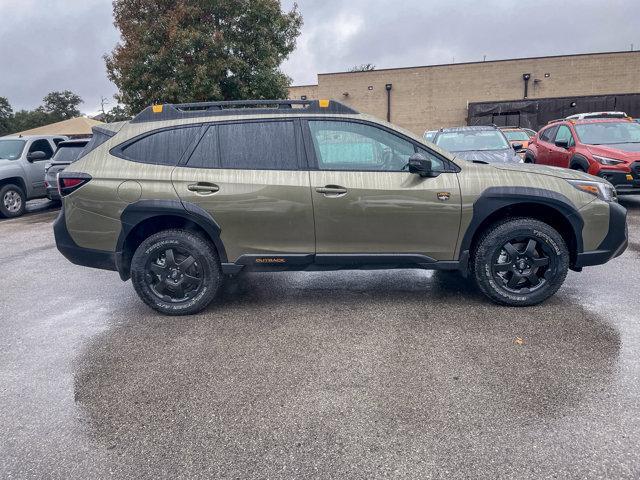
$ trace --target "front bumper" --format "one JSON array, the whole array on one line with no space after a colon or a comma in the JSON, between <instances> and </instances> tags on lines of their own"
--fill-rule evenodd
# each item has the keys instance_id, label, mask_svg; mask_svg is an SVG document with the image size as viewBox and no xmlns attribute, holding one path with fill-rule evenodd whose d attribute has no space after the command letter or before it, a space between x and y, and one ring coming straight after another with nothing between
<instances>
[{"instance_id":1,"label":"front bumper","mask_svg":"<svg viewBox=\"0 0 640 480\"><path fill-rule=\"evenodd\" d=\"M610 182L616 189L617 193L622 195L627 194L640 194L640 179L635 173L627 173L616 170L609 170L603 169L598 173L598 177L603 178ZM629 176L633 177L630 179L627 177Z\"/></svg>"},{"instance_id":2,"label":"front bumper","mask_svg":"<svg viewBox=\"0 0 640 480\"><path fill-rule=\"evenodd\" d=\"M65 258L77 265L113 271L117 271L116 264L116 256L114 252L89 249L77 245L70 235L66 223L64 207L63 205L53 225L54 234L57 248Z\"/></svg>"},{"instance_id":3,"label":"front bumper","mask_svg":"<svg viewBox=\"0 0 640 480\"><path fill-rule=\"evenodd\" d=\"M609 223L609 230L604 240L595 251L590 251L577 254L575 265L576 268L581 268L586 266L601 265L622 254L626 249L628 245L628 229L626 220L627 210L617 203L611 202L609 205L610 210Z\"/></svg>"}]
</instances>

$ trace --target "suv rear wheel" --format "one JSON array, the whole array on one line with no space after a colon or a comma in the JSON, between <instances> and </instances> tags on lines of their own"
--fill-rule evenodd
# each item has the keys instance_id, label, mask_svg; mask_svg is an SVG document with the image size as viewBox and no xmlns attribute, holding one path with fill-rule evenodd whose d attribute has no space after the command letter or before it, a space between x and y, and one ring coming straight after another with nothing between
<instances>
[{"instance_id":1,"label":"suv rear wheel","mask_svg":"<svg viewBox=\"0 0 640 480\"><path fill-rule=\"evenodd\" d=\"M186 230L167 230L155 234L145 239L135 251L131 264L131 276L134 287L141 299L152 308L164 314L173 315L185 315L197 313L205 308L213 299L219 288L221 281L221 269L217 253L212 244L197 234Z\"/></svg>"},{"instance_id":2,"label":"suv rear wheel","mask_svg":"<svg viewBox=\"0 0 640 480\"><path fill-rule=\"evenodd\" d=\"M494 225L487 230L477 245L472 263L472 273L481 291L495 302L510 306L528 306L540 303L550 297L559 289L567 275L569 264L569 252L561 235L553 228L547 224L532 218L517 218Z\"/></svg>"}]
</instances>

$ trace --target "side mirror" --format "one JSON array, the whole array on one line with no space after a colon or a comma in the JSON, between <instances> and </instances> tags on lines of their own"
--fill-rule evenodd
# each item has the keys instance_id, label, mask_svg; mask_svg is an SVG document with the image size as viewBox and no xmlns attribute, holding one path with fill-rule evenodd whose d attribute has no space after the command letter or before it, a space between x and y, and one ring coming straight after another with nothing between
<instances>
[{"instance_id":1,"label":"side mirror","mask_svg":"<svg viewBox=\"0 0 640 480\"><path fill-rule=\"evenodd\" d=\"M555 143L556 146L566 149L568 149L569 145L569 141L567 140L556 140Z\"/></svg>"},{"instance_id":2,"label":"side mirror","mask_svg":"<svg viewBox=\"0 0 640 480\"><path fill-rule=\"evenodd\" d=\"M46 153L42 151L33 151L35 152L28 153L26 159L30 162L47 159L46 158Z\"/></svg>"},{"instance_id":3,"label":"side mirror","mask_svg":"<svg viewBox=\"0 0 640 480\"><path fill-rule=\"evenodd\" d=\"M512 148L516 151L518 151L522 149L523 148L523 144L521 143L514 143L513 145L512 143Z\"/></svg>"},{"instance_id":4,"label":"side mirror","mask_svg":"<svg viewBox=\"0 0 640 480\"><path fill-rule=\"evenodd\" d=\"M416 153L409 158L408 163L408 168L410 173L419 175L422 177L429 177L433 175L431 161L429 160L423 155L419 153Z\"/></svg>"}]
</instances>

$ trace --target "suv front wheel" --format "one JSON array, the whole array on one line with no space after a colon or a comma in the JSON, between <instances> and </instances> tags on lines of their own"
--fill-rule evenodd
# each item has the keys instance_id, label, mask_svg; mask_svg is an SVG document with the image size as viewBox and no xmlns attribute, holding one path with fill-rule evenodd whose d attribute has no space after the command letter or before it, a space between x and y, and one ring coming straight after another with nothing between
<instances>
[{"instance_id":1,"label":"suv front wheel","mask_svg":"<svg viewBox=\"0 0 640 480\"><path fill-rule=\"evenodd\" d=\"M217 253L213 245L196 233L184 230L166 230L150 236L141 243L134 253L131 264L131 276L134 287L141 299L152 308L164 314L173 315L187 315L200 312L212 301L219 288L221 281L221 269Z\"/></svg>"},{"instance_id":2,"label":"suv front wheel","mask_svg":"<svg viewBox=\"0 0 640 480\"><path fill-rule=\"evenodd\" d=\"M518 218L503 222L489 228L477 244L471 266L473 275L481 291L495 302L510 306L528 306L540 303L552 296L562 285L567 274L569 265L569 252L561 235L549 225L532 218Z\"/></svg>"},{"instance_id":3,"label":"suv front wheel","mask_svg":"<svg viewBox=\"0 0 640 480\"><path fill-rule=\"evenodd\" d=\"M0 188L0 216L3 216L7 218L12 218L20 216L24 213L26 205L26 196L22 189L18 186L13 184L9 184Z\"/></svg>"}]
</instances>

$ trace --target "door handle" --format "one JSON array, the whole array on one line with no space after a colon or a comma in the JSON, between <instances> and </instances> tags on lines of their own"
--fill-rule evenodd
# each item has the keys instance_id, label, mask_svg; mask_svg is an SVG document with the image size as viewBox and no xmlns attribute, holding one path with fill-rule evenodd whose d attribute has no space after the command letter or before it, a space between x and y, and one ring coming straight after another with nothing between
<instances>
[{"instance_id":1,"label":"door handle","mask_svg":"<svg viewBox=\"0 0 640 480\"><path fill-rule=\"evenodd\" d=\"M212 194L217 192L220 190L219 186L211 183L201 182L196 183L188 185L188 190L194 192L204 194Z\"/></svg>"},{"instance_id":2,"label":"door handle","mask_svg":"<svg viewBox=\"0 0 640 480\"><path fill-rule=\"evenodd\" d=\"M324 187L320 187L316 188L316 192L324 195L327 197L340 197L346 194L349 191L345 188L340 186L332 185L328 185Z\"/></svg>"}]
</instances>

